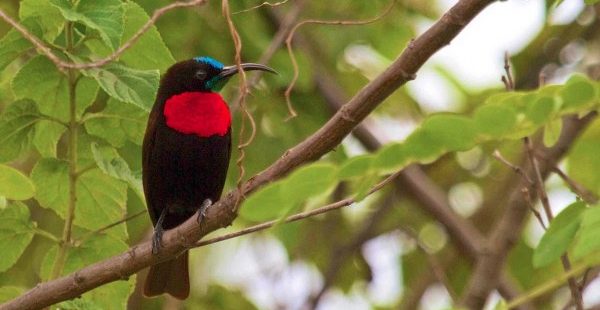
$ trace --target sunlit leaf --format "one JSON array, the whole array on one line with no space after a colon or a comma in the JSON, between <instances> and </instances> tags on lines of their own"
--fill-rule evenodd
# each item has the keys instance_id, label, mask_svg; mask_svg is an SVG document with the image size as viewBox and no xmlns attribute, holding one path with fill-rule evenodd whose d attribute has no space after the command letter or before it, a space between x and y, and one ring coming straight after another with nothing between
<instances>
[{"instance_id":1,"label":"sunlit leaf","mask_svg":"<svg viewBox=\"0 0 600 310\"><path fill-rule=\"evenodd\" d=\"M378 170L382 173L389 173L398 170L408 162L408 159L406 155L405 148L404 144L392 143L385 146L377 152L372 164L373 168Z\"/></svg>"},{"instance_id":2,"label":"sunlit leaf","mask_svg":"<svg viewBox=\"0 0 600 310\"><path fill-rule=\"evenodd\" d=\"M371 164L374 159L374 155L363 155L350 158L343 163L338 173L338 178L342 180L348 179L361 176L367 173L371 168Z\"/></svg>"},{"instance_id":3,"label":"sunlit leaf","mask_svg":"<svg viewBox=\"0 0 600 310\"><path fill-rule=\"evenodd\" d=\"M55 158L57 155L57 144L59 140L67 128L62 124L52 121L45 120L41 120L36 124L36 128L33 140L34 145L42 157L51 157Z\"/></svg>"},{"instance_id":4,"label":"sunlit leaf","mask_svg":"<svg viewBox=\"0 0 600 310\"><path fill-rule=\"evenodd\" d=\"M0 162L4 162L12 160L16 158L31 147L34 134L34 126L40 117L34 102L27 100L19 100L9 105L0 117Z\"/></svg>"},{"instance_id":5,"label":"sunlit leaf","mask_svg":"<svg viewBox=\"0 0 600 310\"><path fill-rule=\"evenodd\" d=\"M0 164L0 195L8 199L15 200L25 200L31 198L34 194L35 189L32 181L26 176L22 173L16 169L9 166L4 165Z\"/></svg>"},{"instance_id":6,"label":"sunlit leaf","mask_svg":"<svg viewBox=\"0 0 600 310\"><path fill-rule=\"evenodd\" d=\"M158 88L159 78L159 74L158 70L139 70L127 67L117 63L113 63L99 68L84 69L83 73L89 77L93 77L110 96L118 100L136 105L145 111L149 111L154 101L156 92Z\"/></svg>"},{"instance_id":7,"label":"sunlit leaf","mask_svg":"<svg viewBox=\"0 0 600 310\"><path fill-rule=\"evenodd\" d=\"M285 210L284 208L286 203L290 203L282 196L282 186L281 182L277 182L270 184L263 187L248 197L244 202L240 210L240 215L244 218L253 221L258 221L271 220L279 217L284 214Z\"/></svg>"},{"instance_id":8,"label":"sunlit leaf","mask_svg":"<svg viewBox=\"0 0 600 310\"><path fill-rule=\"evenodd\" d=\"M68 80L66 76L59 71L51 61L42 56L37 56L24 65L19 71L12 81L12 88L17 98L28 98L33 100L37 103L39 111L43 114L54 117L64 122L68 121L70 117ZM92 104L96 96L98 89L98 85L93 79L87 78L82 78L78 83L76 87L76 112L77 116L81 116L85 110Z\"/></svg>"},{"instance_id":9,"label":"sunlit leaf","mask_svg":"<svg viewBox=\"0 0 600 310\"><path fill-rule=\"evenodd\" d=\"M582 202L575 202L566 208L553 219L548 228L534 252L533 263L535 267L541 267L546 266L555 261L564 253L572 242L581 222L581 215L587 206Z\"/></svg>"},{"instance_id":10,"label":"sunlit leaf","mask_svg":"<svg viewBox=\"0 0 600 310\"><path fill-rule=\"evenodd\" d=\"M40 33L43 33L43 38L49 42L53 42L58 37L62 30L64 25L64 20L59 10L46 0L23 0L19 2L19 18L22 20L31 19L35 19L40 27L41 28Z\"/></svg>"},{"instance_id":11,"label":"sunlit leaf","mask_svg":"<svg viewBox=\"0 0 600 310\"><path fill-rule=\"evenodd\" d=\"M584 211L581 217L581 227L578 240L573 250L573 254L574 258L580 258L590 253L596 252L600 250L600 238L598 237L600 234L600 207L596 206Z\"/></svg>"},{"instance_id":12,"label":"sunlit leaf","mask_svg":"<svg viewBox=\"0 0 600 310\"><path fill-rule=\"evenodd\" d=\"M337 168L335 165L327 163L315 163L297 169L286 178L281 189L281 193L286 201L295 202L301 202L312 197L322 194L336 184L336 176Z\"/></svg>"},{"instance_id":13,"label":"sunlit leaf","mask_svg":"<svg viewBox=\"0 0 600 310\"><path fill-rule=\"evenodd\" d=\"M544 131L543 142L546 147L550 147L555 144L558 140L560 136L562 129L562 120L563 119L559 118L558 119L548 122L546 126L544 127Z\"/></svg>"},{"instance_id":14,"label":"sunlit leaf","mask_svg":"<svg viewBox=\"0 0 600 310\"><path fill-rule=\"evenodd\" d=\"M31 241L34 235L34 231L30 217L29 209L23 204L19 202L15 202L5 208L0 210L0 238L0 244L9 245L11 246L4 246L0 258L0 272L3 272L15 264Z\"/></svg>"},{"instance_id":15,"label":"sunlit leaf","mask_svg":"<svg viewBox=\"0 0 600 310\"><path fill-rule=\"evenodd\" d=\"M93 0L80 0L74 5L68 0L50 0L50 3L59 9L65 19L76 22L80 22L88 27L98 31L102 39L111 49L115 50L119 47L121 36L123 32L124 16L124 6L122 2L118 0L105 0L101 1Z\"/></svg>"},{"instance_id":16,"label":"sunlit leaf","mask_svg":"<svg viewBox=\"0 0 600 310\"><path fill-rule=\"evenodd\" d=\"M106 146L101 147L94 143L92 145L92 152L97 165L104 173L114 178L127 182L142 201L145 200L142 185L142 180L130 170L129 165L125 161L118 153L116 149Z\"/></svg>"}]
</instances>

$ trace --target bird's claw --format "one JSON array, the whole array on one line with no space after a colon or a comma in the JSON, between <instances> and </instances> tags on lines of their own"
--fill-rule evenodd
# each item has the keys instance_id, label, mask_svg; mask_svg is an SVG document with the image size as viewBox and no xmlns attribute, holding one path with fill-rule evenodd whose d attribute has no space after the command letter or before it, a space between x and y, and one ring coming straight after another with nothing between
<instances>
[{"instance_id":1,"label":"bird's claw","mask_svg":"<svg viewBox=\"0 0 600 310\"><path fill-rule=\"evenodd\" d=\"M158 255L159 249L162 245L162 239L163 231L162 227L158 226L156 226L154 230L154 233L152 239L152 252L155 256L157 253Z\"/></svg>"},{"instance_id":2,"label":"bird's claw","mask_svg":"<svg viewBox=\"0 0 600 310\"><path fill-rule=\"evenodd\" d=\"M212 205L212 201L209 199L205 199L200 207L198 211L197 223L200 224L206 216L206 212L208 208Z\"/></svg>"},{"instance_id":3,"label":"bird's claw","mask_svg":"<svg viewBox=\"0 0 600 310\"><path fill-rule=\"evenodd\" d=\"M154 231L152 239L152 252L154 255L158 254L159 250L159 249L162 245L162 237L164 230L162 226L165 216L167 212L167 208L163 209L156 224L154 228Z\"/></svg>"}]
</instances>

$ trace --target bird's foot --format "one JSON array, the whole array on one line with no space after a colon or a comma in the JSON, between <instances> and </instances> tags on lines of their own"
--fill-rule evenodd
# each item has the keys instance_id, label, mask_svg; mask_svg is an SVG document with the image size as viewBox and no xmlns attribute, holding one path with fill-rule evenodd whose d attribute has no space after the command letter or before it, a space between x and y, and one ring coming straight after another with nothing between
<instances>
[{"instance_id":1,"label":"bird's foot","mask_svg":"<svg viewBox=\"0 0 600 310\"><path fill-rule=\"evenodd\" d=\"M159 249L162 245L162 237L164 230L162 226L163 221L167 211L166 207L161 213L161 214L154 228L154 231L152 239L152 252L154 255L158 254L159 250Z\"/></svg>"},{"instance_id":2,"label":"bird's foot","mask_svg":"<svg viewBox=\"0 0 600 310\"><path fill-rule=\"evenodd\" d=\"M208 208L212 205L212 201L209 199L205 199L200 207L198 211L197 223L199 224L203 221L206 216L206 212Z\"/></svg>"}]
</instances>

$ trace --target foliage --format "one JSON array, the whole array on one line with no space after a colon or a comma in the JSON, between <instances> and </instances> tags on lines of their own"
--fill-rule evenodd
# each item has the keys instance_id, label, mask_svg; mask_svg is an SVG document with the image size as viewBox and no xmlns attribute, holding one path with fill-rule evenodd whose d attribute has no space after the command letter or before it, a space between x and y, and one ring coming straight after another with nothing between
<instances>
[{"instance_id":1,"label":"foliage","mask_svg":"<svg viewBox=\"0 0 600 310\"><path fill-rule=\"evenodd\" d=\"M0 198L0 243L7 245L0 260L0 303L15 297L38 282L50 280L122 252L140 241L150 221L135 219L108 229L104 228L144 208L140 173L141 145L148 115L158 87L160 75L177 60L199 55L215 56L227 64L233 62L232 46L218 6L211 4L198 9L174 11L163 18L115 61L100 67L61 70L14 29L0 28ZM600 83L583 74L572 74L566 81L534 89L509 92L495 88L478 92L456 85L468 93L462 108L440 113L424 113L419 107L419 100L404 89L395 92L372 118L420 123L404 140L389 142L372 152L356 151L349 140L320 160L304 166L254 192L243 203L235 228L269 220L276 220L347 197L357 200L357 213L333 213L291 224L279 225L266 234L284 248L288 262L305 261L325 277L339 259L338 274L327 284L341 288L345 294L359 289L374 278L372 264L361 245L377 236L389 236L401 230L432 231L440 249L406 249L398 263L404 287L410 288L429 271L427 255L448 256L445 268L452 291L461 293L471 272L470 263L446 241L446 232L411 199L398 198L370 229L362 230L392 195L385 191L370 196L367 191L384 177L414 164L425 165L432 180L451 193L457 186L471 181L489 200L478 211L485 220L473 222L484 230L505 203L508 193L498 193L497 183L510 173L505 166L488 164L494 149L499 149L514 160L521 147L519 140L542 132L545 146L555 145L563 128L563 117L574 114L583 116L600 108ZM405 47L418 29L416 20L439 17L440 12L418 1L404 1L386 17L373 24L352 28L306 27L305 34L319 50L316 54L298 51L300 77L291 98L299 117L284 123L287 113L282 93L294 73L286 52L278 49L269 63L281 73L278 77L266 76L247 100L257 124L257 136L248 149L243 164L248 178L279 158L283 152L319 128L331 114L313 76L327 72L334 77L342 93L354 94ZM109 55L130 39L149 18L148 13L167 1L23 0L0 5L13 8L21 24L67 62L88 63ZM523 289L531 289L560 273L560 257L567 253L575 263L590 264L600 251L600 207L577 199L553 219L537 246L526 243L525 234L509 256L507 269ZM600 165L599 148L600 122L596 121L576 142L567 156L568 175L592 192L600 195ZM269 8L259 8L233 18L243 39L243 59L256 61L271 42L275 30ZM207 293L194 288L188 306L210 308L261 308L251 289L222 283L207 276ZM82 298L55 305L62 309L123 309L134 290L135 276L85 293ZM388 4L383 0L374 3L352 2L336 8L327 2L309 4L304 15L319 17L344 16L353 11L355 18L370 18ZM376 52L375 63L358 69L343 59L349 45L368 45ZM239 170L232 160L226 190L234 188ZM257 4L249 0L232 3L234 12ZM231 86L223 91L231 103L238 89ZM240 132L240 113L234 115L234 132ZM478 163L493 171L478 175ZM465 165L461 157L480 154ZM143 305L158 308L158 301L146 301ZM561 1L547 1L550 10ZM501 300L496 307L505 310L506 304ZM533 46L523 53L538 53ZM418 243L427 238L417 233ZM589 6L599 1L585 0ZM231 158L239 158L237 149Z\"/></svg>"}]
</instances>

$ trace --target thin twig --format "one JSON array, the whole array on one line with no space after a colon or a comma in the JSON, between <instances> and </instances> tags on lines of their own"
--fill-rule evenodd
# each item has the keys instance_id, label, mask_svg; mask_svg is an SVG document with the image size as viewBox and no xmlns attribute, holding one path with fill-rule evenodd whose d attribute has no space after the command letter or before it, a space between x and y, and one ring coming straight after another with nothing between
<instances>
[{"instance_id":1,"label":"thin twig","mask_svg":"<svg viewBox=\"0 0 600 310\"><path fill-rule=\"evenodd\" d=\"M530 192L528 188L524 187L522 190L523 196L524 194L524 199L528 206L530 210L534 215L538 221L541 227L545 230L547 229L547 226L544 222L542 217L540 213L535 207L532 201L530 194Z\"/></svg>"},{"instance_id":2,"label":"thin twig","mask_svg":"<svg viewBox=\"0 0 600 310\"><path fill-rule=\"evenodd\" d=\"M524 171L521 167L518 166L513 164L505 158L502 155L499 151L500 150L495 150L492 155L495 158L502 163L510 168L516 173L520 175L530 184L534 184L534 183Z\"/></svg>"},{"instance_id":3,"label":"thin twig","mask_svg":"<svg viewBox=\"0 0 600 310\"><path fill-rule=\"evenodd\" d=\"M589 204L594 204L598 202L598 196L592 192L588 190L582 185L571 178L563 171L557 166L552 168L552 171L561 177L572 191L578 196L582 199Z\"/></svg>"},{"instance_id":4,"label":"thin twig","mask_svg":"<svg viewBox=\"0 0 600 310\"><path fill-rule=\"evenodd\" d=\"M120 220L105 226L94 231L89 232L81 237L76 243L81 243L93 236L104 232L105 231L118 225L126 222L138 217L139 216L146 213L147 211L148 210L144 209L140 211L139 211Z\"/></svg>"},{"instance_id":5,"label":"thin twig","mask_svg":"<svg viewBox=\"0 0 600 310\"><path fill-rule=\"evenodd\" d=\"M293 107L291 100L291 92L297 82L299 75L299 67L294 53L292 47L292 41L295 33L301 25L310 24L335 25L363 25L373 23L381 19L391 12L397 0L392 0L391 4L380 14L375 17L365 20L360 20L356 21L350 20L318 20L310 19L299 22L294 26L286 39L286 45L288 52L294 71L293 77L284 94L288 108L289 114L290 114L286 120L292 119L297 116L297 114Z\"/></svg>"},{"instance_id":6,"label":"thin twig","mask_svg":"<svg viewBox=\"0 0 600 310\"><path fill-rule=\"evenodd\" d=\"M245 105L245 100L248 93L248 88L246 74L241 65L242 64L241 57L242 44L241 39L231 17L230 9L228 0L222 0L222 13L226 20L235 48L235 62L240 76L238 105L242 113L242 120L239 132L239 142L237 147L239 152L239 158L235 161L239 171L239 175L236 183L238 190L242 190L243 179L245 175L245 169L243 164L245 157L245 148L251 144L255 137L256 133L256 124L254 118ZM246 120L250 122L251 133L245 142L244 139ZM239 196L237 201L235 210L237 210L243 197Z\"/></svg>"},{"instance_id":7,"label":"thin twig","mask_svg":"<svg viewBox=\"0 0 600 310\"><path fill-rule=\"evenodd\" d=\"M515 89L514 81L511 72L510 67L509 56L508 52L505 52L504 57L504 64L505 76L502 76L502 80L505 84L506 87L508 91L514 91Z\"/></svg>"},{"instance_id":8,"label":"thin twig","mask_svg":"<svg viewBox=\"0 0 600 310\"><path fill-rule=\"evenodd\" d=\"M273 3L266 1L258 5L251 7L250 8L234 12L234 13L231 14L234 15L247 12L260 8L264 6L275 7L282 5L288 2L288 0L284 0L282 1L281 1Z\"/></svg>"},{"instance_id":9,"label":"thin twig","mask_svg":"<svg viewBox=\"0 0 600 310\"><path fill-rule=\"evenodd\" d=\"M156 10L148 21L125 43L121 46L112 54L102 59L88 63L78 63L68 62L63 60L53 53L52 49L43 43L41 40L31 33L23 26L9 16L0 9L0 17L12 26L37 48L37 50L50 59L61 71L66 72L65 69L86 69L104 66L120 57L123 53L137 42L137 40L155 24L159 17L174 9L195 6L205 4L208 0L192 0L188 2L175 2Z\"/></svg>"},{"instance_id":10,"label":"thin twig","mask_svg":"<svg viewBox=\"0 0 600 310\"><path fill-rule=\"evenodd\" d=\"M537 160L534 154L534 150L533 145L529 137L525 137L524 142L527 150L527 154L532 168L533 169L536 182L536 188L548 221L550 223L554 217L551 208L549 200L545 188L544 183ZM574 277L569 277L568 282L572 297L578 310L583 310L583 302L580 290ZM561 262L566 272L571 271L571 263L566 252L561 257Z\"/></svg>"},{"instance_id":11,"label":"thin twig","mask_svg":"<svg viewBox=\"0 0 600 310\"><path fill-rule=\"evenodd\" d=\"M353 198L349 197L338 201L309 211L298 213L288 217L284 220L275 220L269 221L246 228L236 232L230 233L210 239L198 241L193 247L200 247L241 236L252 233L264 230L282 222L285 223L293 222L321 214L348 206L356 202ZM382 181L375 185L368 191L367 196L372 194L382 189L386 185L392 181L400 175L401 171L399 171L388 176Z\"/></svg>"},{"instance_id":12,"label":"thin twig","mask_svg":"<svg viewBox=\"0 0 600 310\"><path fill-rule=\"evenodd\" d=\"M292 7L283 19L278 28L277 31L268 47L259 58L258 63L266 65L271 59L282 45L290 32L305 4L306 0L295 0ZM264 73L264 71L253 71L250 75L251 77L248 81L247 85L249 90L255 87ZM232 112L241 105L239 104L243 98L240 92L237 97L233 102L232 107Z\"/></svg>"}]
</instances>

